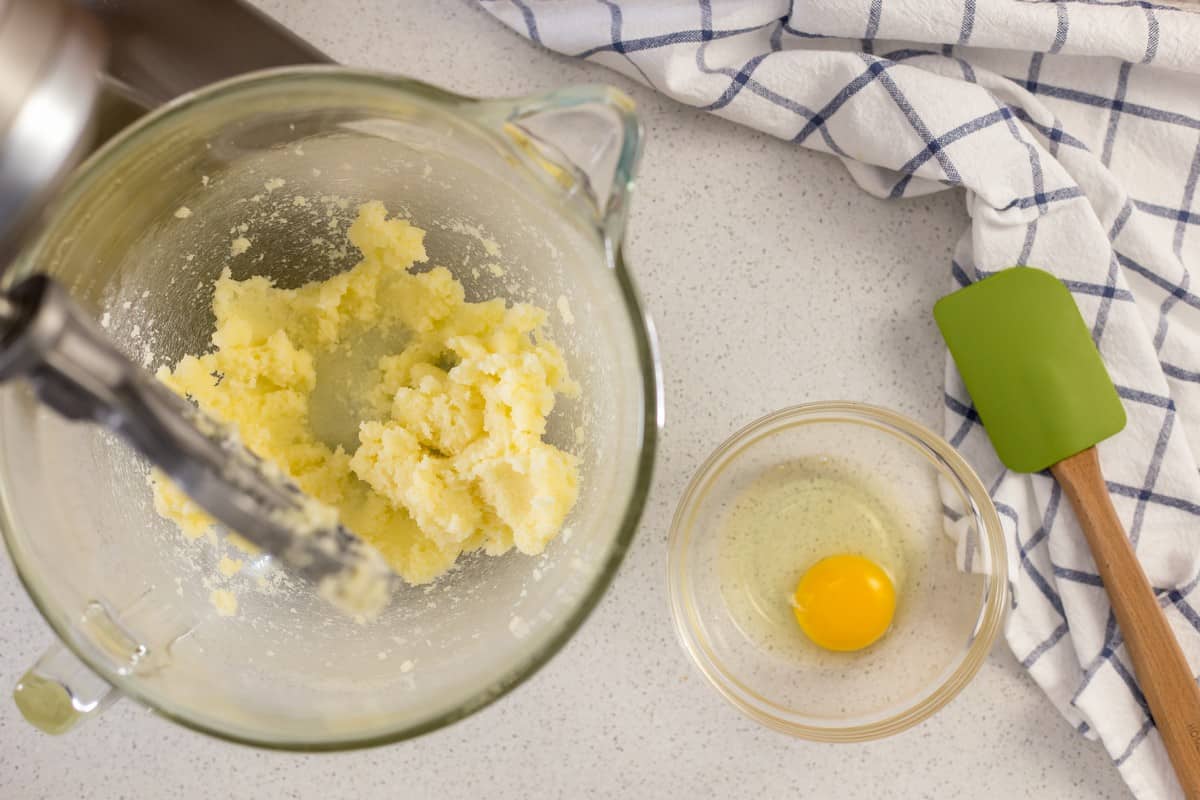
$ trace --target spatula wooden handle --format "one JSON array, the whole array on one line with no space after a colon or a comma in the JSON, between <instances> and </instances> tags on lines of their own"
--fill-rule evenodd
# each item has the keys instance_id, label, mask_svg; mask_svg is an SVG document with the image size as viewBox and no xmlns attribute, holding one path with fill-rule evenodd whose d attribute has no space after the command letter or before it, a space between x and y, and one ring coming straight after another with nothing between
<instances>
[{"instance_id":1,"label":"spatula wooden handle","mask_svg":"<svg viewBox=\"0 0 1200 800\"><path fill-rule=\"evenodd\" d=\"M1171 630L1113 506L1102 474L1096 449L1091 447L1056 464L1050 469L1073 506L1085 534L1120 628L1138 680L1185 795L1192 800L1200 800L1200 691L1182 651Z\"/></svg>"}]
</instances>

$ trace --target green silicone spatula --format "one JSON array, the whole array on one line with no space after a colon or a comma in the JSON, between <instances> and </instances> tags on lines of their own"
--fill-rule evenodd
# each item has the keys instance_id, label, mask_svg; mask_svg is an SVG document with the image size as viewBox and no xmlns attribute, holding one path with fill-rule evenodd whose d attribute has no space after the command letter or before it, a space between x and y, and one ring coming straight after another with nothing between
<instances>
[{"instance_id":1,"label":"green silicone spatula","mask_svg":"<svg viewBox=\"0 0 1200 800\"><path fill-rule=\"evenodd\" d=\"M1012 471L1033 472L1049 469L1071 502L1091 549L1135 669L1136 675L1186 796L1200 799L1200 688L1158 604L1107 492L1095 445L1122 430L1126 421L1123 406L1070 292L1054 275L1028 267L1015 267L1000 272L939 300L933 314L999 457Z\"/></svg>"}]
</instances>

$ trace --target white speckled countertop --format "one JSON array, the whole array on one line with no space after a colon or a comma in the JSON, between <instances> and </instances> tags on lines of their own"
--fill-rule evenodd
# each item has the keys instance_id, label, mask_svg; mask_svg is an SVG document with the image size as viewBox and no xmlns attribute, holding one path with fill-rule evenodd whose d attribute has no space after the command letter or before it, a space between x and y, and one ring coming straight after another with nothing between
<instances>
[{"instance_id":1,"label":"white speckled countertop","mask_svg":"<svg viewBox=\"0 0 1200 800\"><path fill-rule=\"evenodd\" d=\"M400 72L473 95L519 94L574 82L610 82L630 92L639 104L648 138L629 234L628 256L659 330L665 367L668 416L652 496L638 537L611 591L581 631L547 667L502 701L464 721L415 741L358 753L307 756L255 751L186 732L126 700L66 737L49 738L27 727L6 694L52 638L3 556L0 565L0 798L361 798L698 797L945 798L952 797L1123 798L1129 795L1100 747L1077 737L1000 643L974 682L936 717L896 737L866 745L823 745L794 740L747 721L708 687L676 644L666 597L665 542L671 512L691 473L718 442L749 420L787 404L826 399L854 399L890 406L940 428L943 349L930 315L931 302L947 287L951 244L967 223L958 192L902 202L877 201L858 190L839 163L678 105L603 69L541 52L463 0L255 0L262 8L342 62ZM787 320L780 328L762 326L762 319Z\"/></svg>"}]
</instances>

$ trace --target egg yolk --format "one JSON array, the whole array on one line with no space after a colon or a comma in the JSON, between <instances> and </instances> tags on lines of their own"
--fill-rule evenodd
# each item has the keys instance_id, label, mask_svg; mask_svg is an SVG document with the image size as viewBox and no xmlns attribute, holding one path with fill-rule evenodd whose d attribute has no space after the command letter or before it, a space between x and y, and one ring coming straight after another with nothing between
<instances>
[{"instance_id":1,"label":"egg yolk","mask_svg":"<svg viewBox=\"0 0 1200 800\"><path fill-rule=\"evenodd\" d=\"M845 554L825 558L808 569L797 584L793 600L793 610L800 628L817 646L834 651L856 651L871 645L884 635L893 620L896 604L895 588L887 572L874 562L862 556Z\"/></svg>"}]
</instances>

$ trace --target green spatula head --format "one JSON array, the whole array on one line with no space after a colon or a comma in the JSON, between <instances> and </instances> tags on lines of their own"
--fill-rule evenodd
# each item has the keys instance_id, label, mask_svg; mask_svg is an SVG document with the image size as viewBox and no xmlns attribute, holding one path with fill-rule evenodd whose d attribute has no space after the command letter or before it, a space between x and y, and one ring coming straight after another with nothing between
<instances>
[{"instance_id":1,"label":"green spatula head","mask_svg":"<svg viewBox=\"0 0 1200 800\"><path fill-rule=\"evenodd\" d=\"M1123 406L1069 290L1050 273L1027 267L1015 267L1000 272L941 299L934 307L934 316L999 457L1008 468L1020 472L1038 472L1123 430L1126 420Z\"/></svg>"}]
</instances>

